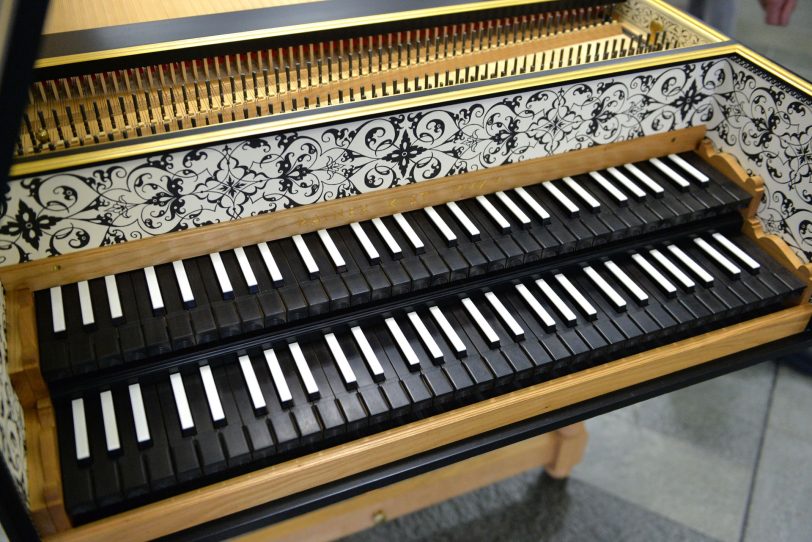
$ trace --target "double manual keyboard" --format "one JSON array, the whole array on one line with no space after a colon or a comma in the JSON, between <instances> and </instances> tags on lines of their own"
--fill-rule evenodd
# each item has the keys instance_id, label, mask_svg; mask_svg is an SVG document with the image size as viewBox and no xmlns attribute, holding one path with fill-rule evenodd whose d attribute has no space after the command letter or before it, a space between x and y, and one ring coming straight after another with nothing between
<instances>
[{"instance_id":1,"label":"double manual keyboard","mask_svg":"<svg viewBox=\"0 0 812 542\"><path fill-rule=\"evenodd\" d=\"M53 288L35 293L42 371L48 382L163 356L274 329L282 325L326 315L478 277L719 215L747 205L750 196L723 178L690 152L478 197L203 256Z\"/></svg>"},{"instance_id":2,"label":"double manual keyboard","mask_svg":"<svg viewBox=\"0 0 812 542\"><path fill-rule=\"evenodd\" d=\"M600 257L576 256L552 264L541 262L491 278L483 277L445 286L404 301L395 300L254 337L147 367L141 374L98 378L94 384L54 390L66 509L75 521L84 521L331 444L574 371L775 309L802 290L802 283L732 228L724 231L701 231L662 241L607 248Z\"/></svg>"}]
</instances>

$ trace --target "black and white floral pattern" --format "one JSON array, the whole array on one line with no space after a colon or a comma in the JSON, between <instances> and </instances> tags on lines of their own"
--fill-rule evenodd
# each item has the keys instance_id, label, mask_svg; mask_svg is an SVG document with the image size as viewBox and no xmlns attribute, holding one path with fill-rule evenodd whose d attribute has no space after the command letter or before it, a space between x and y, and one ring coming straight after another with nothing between
<instances>
[{"instance_id":1,"label":"black and white floral pattern","mask_svg":"<svg viewBox=\"0 0 812 542\"><path fill-rule=\"evenodd\" d=\"M5 308L3 290L0 285L0 454L13 478L22 499L27 502L27 473L25 453L25 430L22 409L13 388L7 372L7 347L5 327Z\"/></svg>"},{"instance_id":2,"label":"black and white floral pattern","mask_svg":"<svg viewBox=\"0 0 812 542\"><path fill-rule=\"evenodd\" d=\"M713 108L720 86L727 85L730 62L721 60L535 90L502 97L295 132L282 133L240 142L150 156L111 165L103 165L12 181L0 205L0 264L5 265L278 210L520 161L705 123L720 112Z\"/></svg>"}]
</instances>

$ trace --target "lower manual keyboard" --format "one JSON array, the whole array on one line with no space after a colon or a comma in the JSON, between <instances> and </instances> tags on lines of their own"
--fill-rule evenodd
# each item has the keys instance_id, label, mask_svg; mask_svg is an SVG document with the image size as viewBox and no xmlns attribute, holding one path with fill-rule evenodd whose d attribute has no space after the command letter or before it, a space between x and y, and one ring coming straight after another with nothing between
<instances>
[{"instance_id":1,"label":"lower manual keyboard","mask_svg":"<svg viewBox=\"0 0 812 542\"><path fill-rule=\"evenodd\" d=\"M557 268L540 266L497 279L441 289L429 298L387 304L383 309L324 321L324 325L275 337L273 333L212 353L133 377L101 381L75 389L55 390L54 397L66 509L75 522L80 523L333 444L588 367L777 309L802 290L801 282L740 235L714 232L618 251Z\"/></svg>"}]
</instances>

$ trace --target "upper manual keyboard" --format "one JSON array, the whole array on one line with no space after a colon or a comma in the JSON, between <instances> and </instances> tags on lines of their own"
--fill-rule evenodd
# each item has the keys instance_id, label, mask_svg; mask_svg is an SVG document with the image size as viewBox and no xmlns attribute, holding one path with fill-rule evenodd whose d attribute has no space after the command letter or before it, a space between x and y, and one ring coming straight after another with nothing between
<instances>
[{"instance_id":1,"label":"upper manual keyboard","mask_svg":"<svg viewBox=\"0 0 812 542\"><path fill-rule=\"evenodd\" d=\"M749 204L749 196L690 152L506 191L249 246L35 292L42 372L48 381L146 359L265 330L290 323L503 270L729 212Z\"/></svg>"}]
</instances>

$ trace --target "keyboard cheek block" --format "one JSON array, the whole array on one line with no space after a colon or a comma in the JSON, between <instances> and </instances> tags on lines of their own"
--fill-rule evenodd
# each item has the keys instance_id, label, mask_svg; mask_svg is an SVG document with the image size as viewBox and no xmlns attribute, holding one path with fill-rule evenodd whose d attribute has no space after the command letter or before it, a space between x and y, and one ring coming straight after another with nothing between
<instances>
[{"instance_id":1,"label":"keyboard cheek block","mask_svg":"<svg viewBox=\"0 0 812 542\"><path fill-rule=\"evenodd\" d=\"M809 322L810 265L802 265L783 243L763 233L753 217L741 219L759 186L725 180L711 166L724 160L707 146L695 151L650 160L637 154L626 164L588 162L592 169L541 183L497 184L483 194L470 193L453 202L431 200L424 206L270 240L249 239L250 243L61 285L8 290L10 364L14 386L35 423L26 432L30 450L40 450L31 490L40 496L37 513L58 514L76 526L135 509L158 522L150 505L165 498L184 505L196 497L229 514L580 402L799 333ZM167 514L183 528L202 521L181 505ZM144 537L169 533L145 525ZM23 352L40 352L33 361Z\"/></svg>"}]
</instances>

